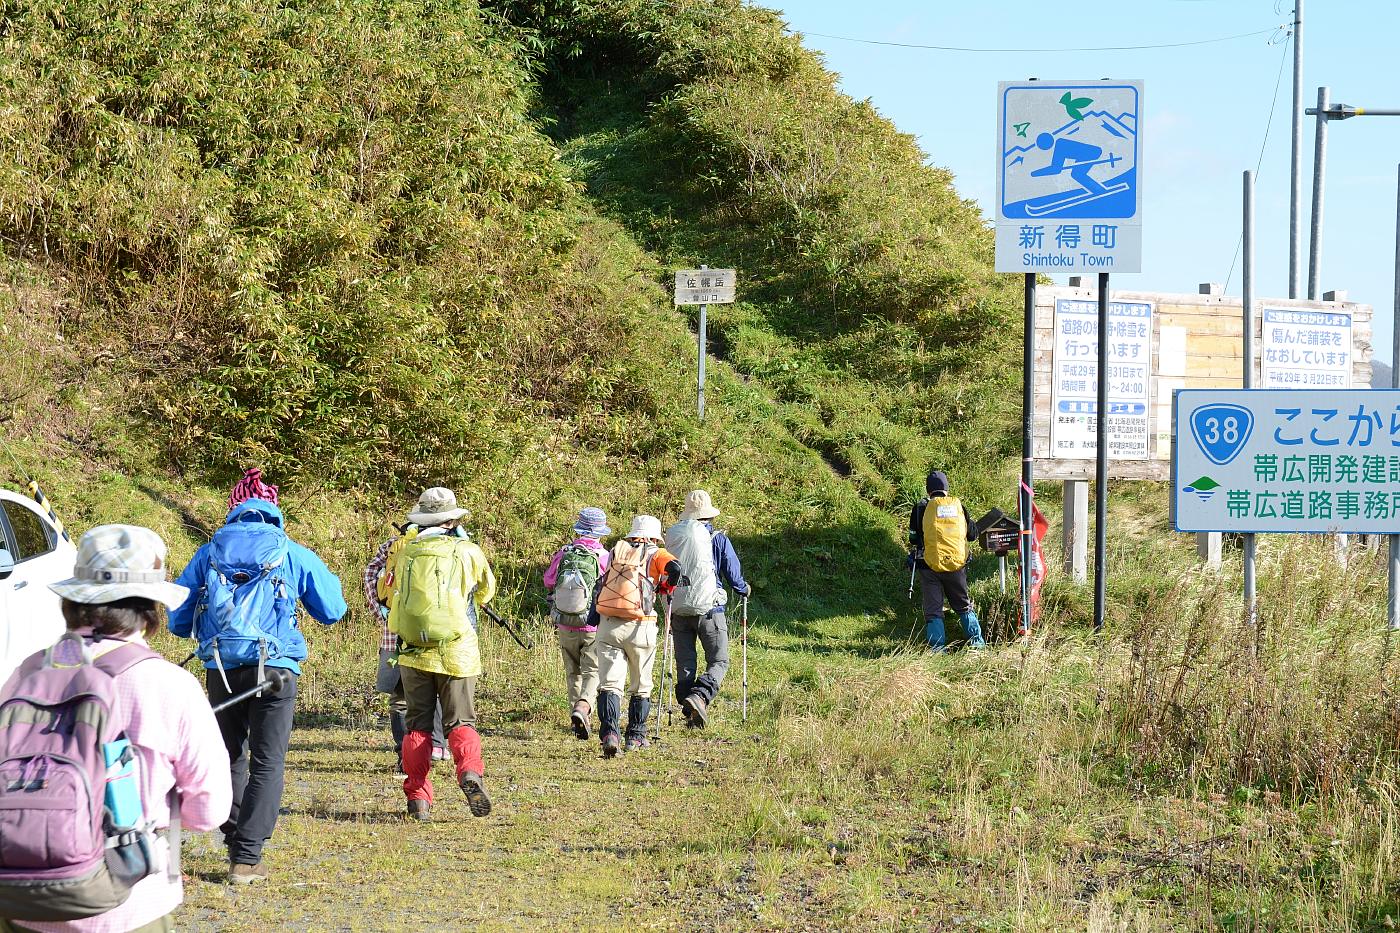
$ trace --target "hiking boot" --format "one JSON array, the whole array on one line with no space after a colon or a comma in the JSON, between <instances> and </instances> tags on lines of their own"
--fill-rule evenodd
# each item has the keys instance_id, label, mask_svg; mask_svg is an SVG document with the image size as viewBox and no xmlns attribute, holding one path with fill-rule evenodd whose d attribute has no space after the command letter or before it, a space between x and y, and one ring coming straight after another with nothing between
<instances>
[{"instance_id":1,"label":"hiking boot","mask_svg":"<svg viewBox=\"0 0 1400 933\"><path fill-rule=\"evenodd\" d=\"M430 821L430 805L428 801L424 800L410 799L407 803L407 814L409 818L418 821L426 822Z\"/></svg>"},{"instance_id":2,"label":"hiking boot","mask_svg":"<svg viewBox=\"0 0 1400 933\"><path fill-rule=\"evenodd\" d=\"M490 799L486 792L481 776L473 772L464 772L459 780L459 784L466 797L472 815L478 817L485 817L491 812L492 806Z\"/></svg>"},{"instance_id":3,"label":"hiking boot","mask_svg":"<svg viewBox=\"0 0 1400 933\"><path fill-rule=\"evenodd\" d=\"M645 735L638 736L634 735L627 738L625 749L626 752L635 752L650 747L650 742Z\"/></svg>"},{"instance_id":4,"label":"hiking boot","mask_svg":"<svg viewBox=\"0 0 1400 933\"><path fill-rule=\"evenodd\" d=\"M688 725L692 728L704 728L708 722L707 701L699 694L691 694L682 702L682 709Z\"/></svg>"},{"instance_id":5,"label":"hiking boot","mask_svg":"<svg viewBox=\"0 0 1400 933\"><path fill-rule=\"evenodd\" d=\"M407 773L404 764L402 755L400 752L396 757L396 763L394 767L394 776L400 779L407 779Z\"/></svg>"},{"instance_id":6,"label":"hiking boot","mask_svg":"<svg viewBox=\"0 0 1400 933\"><path fill-rule=\"evenodd\" d=\"M266 881L268 877L267 871L260 863L255 865L239 864L231 864L228 873L228 882L235 885L249 885Z\"/></svg>"},{"instance_id":7,"label":"hiking boot","mask_svg":"<svg viewBox=\"0 0 1400 933\"><path fill-rule=\"evenodd\" d=\"M621 748L620 738L616 732L608 732L602 736L601 743L602 754L604 758L612 758L618 755Z\"/></svg>"},{"instance_id":8,"label":"hiking boot","mask_svg":"<svg viewBox=\"0 0 1400 933\"><path fill-rule=\"evenodd\" d=\"M589 711L586 704L582 702L576 704L571 714L571 723L574 734L579 740L588 740L591 736L589 717Z\"/></svg>"},{"instance_id":9,"label":"hiking boot","mask_svg":"<svg viewBox=\"0 0 1400 933\"><path fill-rule=\"evenodd\" d=\"M442 761L451 760L451 753L448 748L440 746L434 746L432 751L431 758L432 761Z\"/></svg>"}]
</instances>

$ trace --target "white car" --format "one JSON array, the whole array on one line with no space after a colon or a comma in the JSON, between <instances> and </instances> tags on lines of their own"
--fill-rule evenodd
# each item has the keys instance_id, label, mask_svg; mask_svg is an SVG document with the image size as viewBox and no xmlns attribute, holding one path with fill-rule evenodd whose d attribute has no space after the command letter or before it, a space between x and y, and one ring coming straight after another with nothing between
<instances>
[{"instance_id":1,"label":"white car","mask_svg":"<svg viewBox=\"0 0 1400 933\"><path fill-rule=\"evenodd\" d=\"M28 497L0 488L0 684L7 680L11 672L28 656L55 643L65 630L58 597L47 585L72 577L77 548L62 535L44 512Z\"/></svg>"}]
</instances>

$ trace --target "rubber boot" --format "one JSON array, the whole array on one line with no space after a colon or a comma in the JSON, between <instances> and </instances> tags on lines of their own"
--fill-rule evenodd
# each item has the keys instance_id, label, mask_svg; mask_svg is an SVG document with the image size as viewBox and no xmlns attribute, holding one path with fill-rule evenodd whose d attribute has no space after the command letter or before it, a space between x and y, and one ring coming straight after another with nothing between
<instances>
[{"instance_id":1,"label":"rubber boot","mask_svg":"<svg viewBox=\"0 0 1400 933\"><path fill-rule=\"evenodd\" d=\"M626 734L626 751L633 751L650 746L646 734L651 702L649 698L637 696L631 696L629 704Z\"/></svg>"},{"instance_id":2,"label":"rubber boot","mask_svg":"<svg viewBox=\"0 0 1400 933\"><path fill-rule=\"evenodd\" d=\"M621 750L621 739L618 727L620 715L620 696L615 693L600 691L598 695L598 704L597 709L600 726L599 731L603 755L607 758L613 757Z\"/></svg>"},{"instance_id":3,"label":"rubber boot","mask_svg":"<svg viewBox=\"0 0 1400 933\"><path fill-rule=\"evenodd\" d=\"M970 610L959 615L969 647L975 649L986 648L986 643L982 633L977 615L974 611Z\"/></svg>"},{"instance_id":4,"label":"rubber boot","mask_svg":"<svg viewBox=\"0 0 1400 933\"><path fill-rule=\"evenodd\" d=\"M935 651L943 651L946 647L946 632L943 618L940 614L926 617L926 636L929 647Z\"/></svg>"}]
</instances>

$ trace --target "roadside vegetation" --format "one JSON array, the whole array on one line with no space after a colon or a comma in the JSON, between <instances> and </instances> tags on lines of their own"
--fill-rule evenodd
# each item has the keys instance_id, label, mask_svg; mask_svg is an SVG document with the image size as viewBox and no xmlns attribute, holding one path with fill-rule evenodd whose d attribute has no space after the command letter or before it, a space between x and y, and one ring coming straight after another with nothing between
<instances>
[{"instance_id":1,"label":"roadside vegetation","mask_svg":"<svg viewBox=\"0 0 1400 933\"><path fill-rule=\"evenodd\" d=\"M0 6L0 431L74 528L120 519L156 528L180 564L222 519L225 486L255 462L280 484L293 536L320 551L345 582L353 611L341 626L313 630L283 823L268 854L275 881L249 897L223 887L220 855L206 839L190 844L187 925L218 929L398 929L433 921L501 928L1278 930L1389 929L1400 914L1397 663L1382 624L1383 568L1364 551L1339 570L1324 542L1270 538L1261 547L1261 636L1243 624L1235 565L1216 576L1196 568L1191 542L1167 532L1164 488L1114 487L1109 630L1091 635L1087 592L1052 575L1042 628L1013 642L1015 603L998 592L991 558L976 559L973 592L995 646L985 653L923 654L903 563L902 525L930 464L943 465L978 512L1013 500L1018 412L1016 284L991 274L991 242L972 204L868 103L849 100L774 14L727 0L310 1L293 5L38 0ZM537 572L581 505L672 514L693 486L710 488L754 584L750 721L739 723L737 664L711 732L669 731L657 752L606 764L566 732L560 667L544 622ZM536 634L529 654L488 628L481 708L496 816L471 823L455 799L427 827L402 824L382 699L371 690L378 628L358 602L359 567L424 484L456 486L503 583L499 606ZM669 306L668 270L699 263L740 268L742 302L711 311L713 363L705 423L693 418L694 320Z\"/></svg>"}]
</instances>

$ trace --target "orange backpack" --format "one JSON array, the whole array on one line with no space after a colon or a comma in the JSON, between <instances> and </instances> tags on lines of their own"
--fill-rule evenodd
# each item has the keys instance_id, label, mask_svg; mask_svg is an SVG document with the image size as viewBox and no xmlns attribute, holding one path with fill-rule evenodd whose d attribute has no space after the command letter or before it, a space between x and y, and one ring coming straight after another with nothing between
<instances>
[{"instance_id":1,"label":"orange backpack","mask_svg":"<svg viewBox=\"0 0 1400 933\"><path fill-rule=\"evenodd\" d=\"M597 603L598 614L624 620L635 621L649 619L654 601L654 588L646 572L646 567L653 548L645 544L633 544L623 539L614 547L611 562L605 575Z\"/></svg>"}]
</instances>

